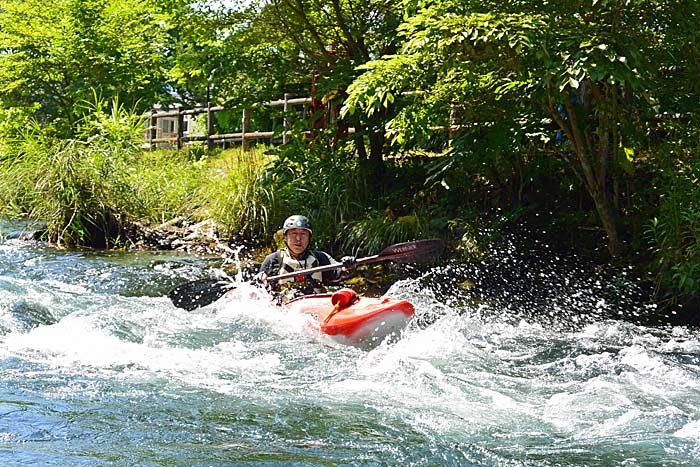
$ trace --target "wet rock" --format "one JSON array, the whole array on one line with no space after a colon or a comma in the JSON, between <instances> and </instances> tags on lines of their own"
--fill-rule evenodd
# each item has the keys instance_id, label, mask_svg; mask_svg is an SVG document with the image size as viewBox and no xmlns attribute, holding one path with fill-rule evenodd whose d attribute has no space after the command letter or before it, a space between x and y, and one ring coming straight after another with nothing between
<instances>
[{"instance_id":1,"label":"wet rock","mask_svg":"<svg viewBox=\"0 0 700 467\"><path fill-rule=\"evenodd\" d=\"M53 315L50 310L41 304L29 302L25 300L22 300L13 304L8 311L15 318L22 329L26 331L30 330L41 325L49 325L54 324L59 321Z\"/></svg>"},{"instance_id":2,"label":"wet rock","mask_svg":"<svg viewBox=\"0 0 700 467\"><path fill-rule=\"evenodd\" d=\"M192 224L187 217L179 217L154 227L139 226L139 241L135 243L137 248L172 250L180 251L190 254L213 255L221 255L230 253L230 248L228 244L219 239L220 228L214 220L206 220Z\"/></svg>"}]
</instances>

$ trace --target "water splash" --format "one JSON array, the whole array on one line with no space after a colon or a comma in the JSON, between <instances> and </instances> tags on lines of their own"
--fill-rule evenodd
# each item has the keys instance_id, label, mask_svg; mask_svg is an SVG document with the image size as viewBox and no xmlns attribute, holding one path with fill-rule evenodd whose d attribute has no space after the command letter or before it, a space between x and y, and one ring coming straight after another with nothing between
<instances>
[{"instance_id":1,"label":"water splash","mask_svg":"<svg viewBox=\"0 0 700 467\"><path fill-rule=\"evenodd\" d=\"M3 465L86 465L224 465L239 464L296 465L613 466L696 465L700 460L700 333L692 327L652 327L624 318L646 311L632 298L615 298L614 286L581 267L566 276L551 268L538 271L510 249L491 266L454 264L413 272L411 277L394 283L386 293L412 300L419 316L399 338L368 351L332 344L310 331L301 318L280 312L252 285L241 282L236 295L190 313L176 308L166 298L137 292L149 281L156 291L207 272L208 262L150 254L115 256L88 253L64 254L36 245L32 247L0 241L0 325L0 441L6 448ZM497 271L527 265L529 273L504 272L502 280ZM473 284L463 289L455 284L468 280ZM506 291L491 284L509 284Z\"/></svg>"}]
</instances>

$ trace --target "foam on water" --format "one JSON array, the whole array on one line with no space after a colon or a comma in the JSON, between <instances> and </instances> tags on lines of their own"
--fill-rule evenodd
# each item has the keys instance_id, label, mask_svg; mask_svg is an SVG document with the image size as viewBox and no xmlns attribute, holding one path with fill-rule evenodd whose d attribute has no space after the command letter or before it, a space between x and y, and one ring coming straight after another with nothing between
<instances>
[{"instance_id":1,"label":"foam on water","mask_svg":"<svg viewBox=\"0 0 700 467\"><path fill-rule=\"evenodd\" d=\"M118 257L58 255L42 250L13 246L0 254L5 262L19 261L32 272L8 263L0 274L0 410L0 443L16 454L1 458L3 465L21 465L32 458L45 465L96 465L113 455L114 465L227 465L238 463L296 464L542 466L666 466L698 464L700 457L700 332L690 327L650 327L614 318L620 310L599 278L590 279L597 287L570 289L582 280L548 278L548 283L564 284L561 297L547 290L543 300L498 297L487 301L480 288L445 295L444 276L457 276L453 266L428 270L394 284L388 294L412 300L418 316L397 340L385 342L369 351L330 343L310 330L302 317L278 311L258 288L241 282L235 293L212 305L188 313L176 308L164 297L104 292L144 284L124 277L143 275L167 285L178 270L161 261L140 258L137 267ZM48 272L49 264L60 265L60 270Z\"/></svg>"}]
</instances>

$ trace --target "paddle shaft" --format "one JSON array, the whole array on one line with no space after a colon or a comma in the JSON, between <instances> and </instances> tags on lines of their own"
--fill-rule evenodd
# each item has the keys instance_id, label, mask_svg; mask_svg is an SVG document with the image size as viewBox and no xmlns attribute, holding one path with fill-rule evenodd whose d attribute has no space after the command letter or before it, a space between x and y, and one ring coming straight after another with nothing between
<instances>
[{"instance_id":1,"label":"paddle shaft","mask_svg":"<svg viewBox=\"0 0 700 467\"><path fill-rule=\"evenodd\" d=\"M218 279L200 279L176 286L167 294L175 306L188 310L192 310L210 304L217 300L229 290L234 289L236 285L233 281ZM443 247L442 240L435 239L431 240L422 240L397 244L388 247L379 254L355 260L353 266L388 260L394 260L406 262L419 262L439 255ZM332 264L266 277L267 282L273 282L288 278L303 277L319 272L343 268L343 263L334 263Z\"/></svg>"},{"instance_id":2,"label":"paddle shaft","mask_svg":"<svg viewBox=\"0 0 700 467\"><path fill-rule=\"evenodd\" d=\"M291 278L313 274L319 272L323 272L331 270L339 269L343 267L343 263L335 263L327 265L319 266L277 275L266 277L267 282L272 282L284 279ZM354 266L384 260L385 258L378 259L380 255L375 255L370 257L362 258L355 260Z\"/></svg>"},{"instance_id":3,"label":"paddle shaft","mask_svg":"<svg viewBox=\"0 0 700 467\"><path fill-rule=\"evenodd\" d=\"M432 240L423 240L392 245L378 254L354 260L353 266L388 260L420 256L421 258L434 257L442 250L443 244L441 240L434 239ZM343 268L343 263L332 263L334 264L325 265L282 274L267 277L267 281L271 282L283 279L309 275L314 273Z\"/></svg>"}]
</instances>

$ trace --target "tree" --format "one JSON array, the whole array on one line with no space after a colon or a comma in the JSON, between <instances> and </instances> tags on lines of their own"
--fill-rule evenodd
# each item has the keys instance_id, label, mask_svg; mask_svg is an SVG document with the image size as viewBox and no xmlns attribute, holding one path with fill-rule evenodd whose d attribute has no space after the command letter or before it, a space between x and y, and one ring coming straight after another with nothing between
<instances>
[{"instance_id":1,"label":"tree","mask_svg":"<svg viewBox=\"0 0 700 467\"><path fill-rule=\"evenodd\" d=\"M92 101L95 91L107 100L117 96L127 106L139 105L141 109L147 108L167 91L164 78L169 52L168 19L154 1L123 0L0 0L0 104L3 108L18 107L32 109L39 121L53 123L61 134L70 134L83 112L83 103Z\"/></svg>"},{"instance_id":2,"label":"tree","mask_svg":"<svg viewBox=\"0 0 700 467\"><path fill-rule=\"evenodd\" d=\"M650 117L664 111L677 111L669 99L667 108L660 108L659 96L663 94L664 73L688 73L691 65L697 71L697 52L688 52L696 36L700 7L697 2L668 0L598 0L542 2L523 0L517 2L438 0L415 3L408 19L398 28L404 44L398 54L386 56L363 67L365 71L350 87L343 113L347 115L362 111L370 115L390 107L402 91L418 89L425 92L386 123L395 139L404 140L433 125L449 123L457 126L464 140L503 143L502 138L487 135L518 134L510 143L514 151L523 137L556 144L555 154L565 159L590 194L607 236L609 254L617 257L623 250L617 185L639 149L649 142L646 125ZM473 147L454 147L449 156L458 157ZM441 113L422 112L424 106L444 109ZM680 100L691 98L697 103L697 94L687 93ZM558 131L562 138L557 142L553 137Z\"/></svg>"},{"instance_id":3,"label":"tree","mask_svg":"<svg viewBox=\"0 0 700 467\"><path fill-rule=\"evenodd\" d=\"M208 85L219 100L241 103L254 102L280 94L303 84L308 92L308 85L314 73L318 74L316 97L320 100L342 102L346 88L358 74L356 67L372 59L396 50L395 29L401 18L401 2L397 0L346 1L330 0L264 0L248 9L193 10L190 19L194 18L204 27L188 28L184 32L185 39L178 55L178 69L173 71L184 88L195 89L200 96ZM358 131L354 142L362 161L378 167L382 165L384 131L375 118L353 117ZM365 136L370 146L367 150Z\"/></svg>"},{"instance_id":4,"label":"tree","mask_svg":"<svg viewBox=\"0 0 700 467\"><path fill-rule=\"evenodd\" d=\"M347 87L357 75L357 67L376 57L394 52L397 47L395 32L402 14L402 2L395 0L388 1L382 0L361 1L317 0L308 1L294 0L271 0L266 9L266 13L274 13L270 25L282 25L276 28L278 38L285 37L292 41L306 63L320 76L319 85L320 94L325 101L337 96L341 101ZM371 115L363 118L354 117L353 125L357 132L354 138L356 150L360 158L361 166L365 167L372 177L381 177L383 169L384 131L381 119Z\"/></svg>"}]
</instances>

